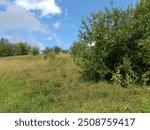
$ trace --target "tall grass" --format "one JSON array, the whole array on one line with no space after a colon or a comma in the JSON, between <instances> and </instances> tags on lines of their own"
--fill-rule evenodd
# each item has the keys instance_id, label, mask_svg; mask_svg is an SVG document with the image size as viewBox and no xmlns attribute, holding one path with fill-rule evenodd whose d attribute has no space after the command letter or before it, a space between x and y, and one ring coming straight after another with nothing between
<instances>
[{"instance_id":1,"label":"tall grass","mask_svg":"<svg viewBox=\"0 0 150 130\"><path fill-rule=\"evenodd\" d=\"M105 82L100 82L96 83L86 82L82 80L78 71L79 69L74 63L68 54L59 54L54 57L50 57L45 59L43 55L35 56L24 56L10 57L0 58L0 112L150 112L150 88L142 86L138 86L127 88L119 88Z\"/></svg>"}]
</instances>

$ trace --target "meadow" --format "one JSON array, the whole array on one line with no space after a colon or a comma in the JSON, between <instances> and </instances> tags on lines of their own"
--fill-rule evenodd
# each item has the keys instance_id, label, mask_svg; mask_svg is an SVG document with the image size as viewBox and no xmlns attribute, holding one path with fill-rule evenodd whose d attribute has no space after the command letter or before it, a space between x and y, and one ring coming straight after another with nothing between
<instances>
[{"instance_id":1,"label":"meadow","mask_svg":"<svg viewBox=\"0 0 150 130\"><path fill-rule=\"evenodd\" d=\"M121 87L117 87L111 84L104 82L99 82L95 83L87 81L82 80L81 76L79 72L80 69L75 64L69 54L59 54L55 56L51 56L47 58L43 55L31 56L23 56L1 57L0 60L0 112L150 112L150 88L145 86L134 86L126 88Z\"/></svg>"}]
</instances>

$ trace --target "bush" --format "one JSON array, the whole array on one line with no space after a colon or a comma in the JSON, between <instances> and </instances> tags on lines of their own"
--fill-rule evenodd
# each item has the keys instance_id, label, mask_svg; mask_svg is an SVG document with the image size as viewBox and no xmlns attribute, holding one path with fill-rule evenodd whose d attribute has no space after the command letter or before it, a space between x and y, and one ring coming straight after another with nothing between
<instances>
[{"instance_id":1,"label":"bush","mask_svg":"<svg viewBox=\"0 0 150 130\"><path fill-rule=\"evenodd\" d=\"M2 38L0 41L0 56L9 56L13 55L12 45L11 45L7 39Z\"/></svg>"},{"instance_id":2,"label":"bush","mask_svg":"<svg viewBox=\"0 0 150 130\"><path fill-rule=\"evenodd\" d=\"M150 26L149 18L150 14L150 1L143 0L138 4L137 4L135 8L129 6L127 10L116 9L114 8L111 10L106 9L104 13L100 11L96 13L92 13L89 17L82 21L82 25L78 35L80 40L78 44L80 46L85 46L80 50L78 46L73 44L72 51L73 57L75 62L81 67L84 78L96 81L101 80L114 81L117 85L128 86L134 84L141 84L148 83L150 79L146 78L150 69L150 32L149 34ZM144 82L143 80L144 77Z\"/></svg>"},{"instance_id":3,"label":"bush","mask_svg":"<svg viewBox=\"0 0 150 130\"><path fill-rule=\"evenodd\" d=\"M39 53L39 48L37 47L33 47L31 51L32 55L38 55Z\"/></svg>"},{"instance_id":4,"label":"bush","mask_svg":"<svg viewBox=\"0 0 150 130\"><path fill-rule=\"evenodd\" d=\"M62 50L60 47L56 46L53 48L54 53L57 54L63 51Z\"/></svg>"},{"instance_id":5,"label":"bush","mask_svg":"<svg viewBox=\"0 0 150 130\"><path fill-rule=\"evenodd\" d=\"M16 43L17 49L18 56L19 55L28 55L31 50L31 48L27 43L23 43L21 42L17 44Z\"/></svg>"},{"instance_id":6,"label":"bush","mask_svg":"<svg viewBox=\"0 0 150 130\"><path fill-rule=\"evenodd\" d=\"M57 54L61 52L63 52L63 51L60 47L56 46L52 48L46 47L46 49L42 52L45 54L47 54L52 53Z\"/></svg>"},{"instance_id":7,"label":"bush","mask_svg":"<svg viewBox=\"0 0 150 130\"><path fill-rule=\"evenodd\" d=\"M6 39L2 38L0 41L0 56L6 56L21 55L27 55L31 53L31 54L35 55L39 54L39 48L35 47L32 48L31 46L26 43L21 42L19 43L11 43Z\"/></svg>"},{"instance_id":8,"label":"bush","mask_svg":"<svg viewBox=\"0 0 150 130\"><path fill-rule=\"evenodd\" d=\"M79 58L82 58L83 53L84 49L84 46L79 42L74 42L70 49L70 53L73 58L73 59L76 63L80 64L81 59Z\"/></svg>"},{"instance_id":9,"label":"bush","mask_svg":"<svg viewBox=\"0 0 150 130\"><path fill-rule=\"evenodd\" d=\"M43 52L45 54L47 54L53 51L51 48L48 47L47 46Z\"/></svg>"}]
</instances>

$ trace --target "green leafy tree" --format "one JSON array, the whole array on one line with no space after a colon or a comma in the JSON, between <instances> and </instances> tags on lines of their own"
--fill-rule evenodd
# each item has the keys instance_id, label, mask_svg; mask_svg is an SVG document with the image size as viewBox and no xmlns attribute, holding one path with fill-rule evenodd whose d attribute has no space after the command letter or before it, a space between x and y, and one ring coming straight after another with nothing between
<instances>
[{"instance_id":1,"label":"green leafy tree","mask_svg":"<svg viewBox=\"0 0 150 130\"><path fill-rule=\"evenodd\" d=\"M47 47L46 47L43 52L45 54L47 54L53 51L51 48Z\"/></svg>"},{"instance_id":2,"label":"green leafy tree","mask_svg":"<svg viewBox=\"0 0 150 130\"><path fill-rule=\"evenodd\" d=\"M0 56L5 56L20 55L26 55L31 54L35 55L39 54L39 48L35 47L32 47L26 43L21 42L19 43L11 43L6 39L2 38L1 40L0 38Z\"/></svg>"},{"instance_id":3,"label":"green leafy tree","mask_svg":"<svg viewBox=\"0 0 150 130\"><path fill-rule=\"evenodd\" d=\"M79 59L81 63L79 64L83 71L82 70L83 75L86 79L95 80L95 81L99 80L118 81L119 85L128 86L137 83L143 84L143 80L142 77L145 77L146 82L149 83L148 77L150 69L150 24L149 20L150 12L150 1L142 0L134 9L131 5L127 10L122 10L117 8L113 8L110 10L106 9L105 12L98 11L100 12L89 14L91 15L82 21L81 29L79 31L79 36L80 42L84 47L82 51L82 55L80 55L80 59L76 55L74 59Z\"/></svg>"},{"instance_id":4,"label":"green leafy tree","mask_svg":"<svg viewBox=\"0 0 150 130\"><path fill-rule=\"evenodd\" d=\"M60 47L56 46L53 48L54 53L57 54L63 51L62 50Z\"/></svg>"},{"instance_id":5,"label":"green leafy tree","mask_svg":"<svg viewBox=\"0 0 150 130\"><path fill-rule=\"evenodd\" d=\"M16 50L18 55L28 55L31 49L31 47L26 43L24 43L20 42L19 44L18 42L16 49L18 50Z\"/></svg>"},{"instance_id":6,"label":"green leafy tree","mask_svg":"<svg viewBox=\"0 0 150 130\"><path fill-rule=\"evenodd\" d=\"M39 53L39 48L37 47L32 47L31 51L32 55L38 55Z\"/></svg>"},{"instance_id":7,"label":"green leafy tree","mask_svg":"<svg viewBox=\"0 0 150 130\"><path fill-rule=\"evenodd\" d=\"M2 38L0 41L0 56L9 56L13 55L12 48L12 46L7 39Z\"/></svg>"},{"instance_id":8,"label":"green leafy tree","mask_svg":"<svg viewBox=\"0 0 150 130\"><path fill-rule=\"evenodd\" d=\"M79 59L82 58L83 53L84 49L83 43L82 45L80 42L74 42L70 49L70 53L74 60L77 64L81 64L80 61L81 63L82 59Z\"/></svg>"}]
</instances>

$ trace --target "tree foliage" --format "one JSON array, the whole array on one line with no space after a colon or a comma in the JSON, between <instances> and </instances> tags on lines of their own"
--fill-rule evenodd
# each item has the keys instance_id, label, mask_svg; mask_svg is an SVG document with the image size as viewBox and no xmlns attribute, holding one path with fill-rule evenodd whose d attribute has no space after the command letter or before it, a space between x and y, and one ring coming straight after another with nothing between
<instances>
[{"instance_id":1,"label":"tree foliage","mask_svg":"<svg viewBox=\"0 0 150 130\"><path fill-rule=\"evenodd\" d=\"M60 47L56 46L52 48L54 49L53 50L55 54L57 54L63 51L62 50Z\"/></svg>"},{"instance_id":2,"label":"tree foliage","mask_svg":"<svg viewBox=\"0 0 150 130\"><path fill-rule=\"evenodd\" d=\"M125 10L120 9L116 8L112 8L111 10L106 9L105 12L100 11L96 13L91 13L90 16L83 20L82 21L81 29L79 31L79 36L80 42L79 44L85 47L81 50L79 49L75 51L77 51L80 56L75 53L71 53L74 55L74 59L79 59L75 60L79 64L82 69L82 71L84 78L97 81L98 80L104 80L116 82L120 85L124 86L128 86L134 84L145 84L143 83L150 84L150 22L149 18L150 14L150 0L141 0L134 8L130 6ZM78 52L79 50L83 52L81 53ZM92 46L93 42L95 44ZM75 44L73 48L75 48Z\"/></svg>"},{"instance_id":3,"label":"tree foliage","mask_svg":"<svg viewBox=\"0 0 150 130\"><path fill-rule=\"evenodd\" d=\"M37 47L33 47L31 50L32 55L38 55L39 53L39 48Z\"/></svg>"},{"instance_id":4,"label":"tree foliage","mask_svg":"<svg viewBox=\"0 0 150 130\"><path fill-rule=\"evenodd\" d=\"M55 46L52 48L46 47L44 51L42 52L45 54L52 53L57 54L61 52L63 52L62 48L58 47L59 46Z\"/></svg>"},{"instance_id":5,"label":"tree foliage","mask_svg":"<svg viewBox=\"0 0 150 130\"><path fill-rule=\"evenodd\" d=\"M39 53L39 48L35 47L32 47L26 43L21 42L17 43L11 43L6 39L2 38L1 40L0 38L0 56L6 56L21 55L27 55L31 53L34 55Z\"/></svg>"},{"instance_id":6,"label":"tree foliage","mask_svg":"<svg viewBox=\"0 0 150 130\"><path fill-rule=\"evenodd\" d=\"M46 47L43 51L44 54L47 54L52 52L52 49L48 47Z\"/></svg>"},{"instance_id":7,"label":"tree foliage","mask_svg":"<svg viewBox=\"0 0 150 130\"><path fill-rule=\"evenodd\" d=\"M79 58L82 58L83 53L84 49L84 46L79 42L74 42L70 49L71 52L70 53L73 58L73 59L76 63L80 65L80 63L81 59Z\"/></svg>"}]
</instances>

